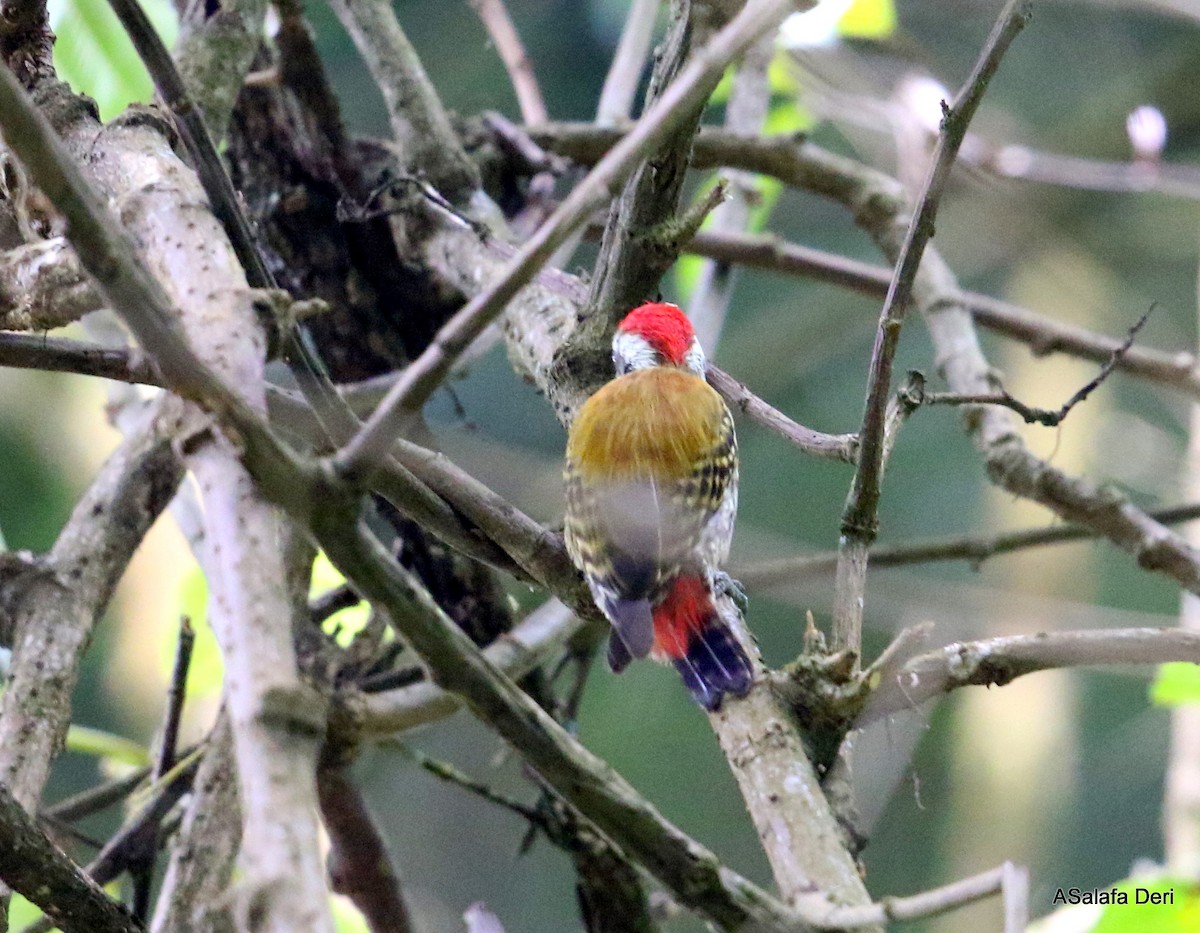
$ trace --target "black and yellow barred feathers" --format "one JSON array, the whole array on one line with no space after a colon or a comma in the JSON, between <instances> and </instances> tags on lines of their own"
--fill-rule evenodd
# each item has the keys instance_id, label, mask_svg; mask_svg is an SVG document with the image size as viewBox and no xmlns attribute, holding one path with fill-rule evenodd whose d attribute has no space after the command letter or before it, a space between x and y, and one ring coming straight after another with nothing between
<instances>
[{"instance_id":1,"label":"black and yellow barred feathers","mask_svg":"<svg viewBox=\"0 0 1200 933\"><path fill-rule=\"evenodd\" d=\"M702 378L685 370L655 367L629 373L608 383L585 403L572 426L566 459L566 545L575 563L583 569L593 587L617 600L646 600L656 605L681 569L717 565L724 559L732 529L732 508L726 508L728 528L716 528L709 525L737 484L737 449L732 417L722 399Z\"/></svg>"}]
</instances>

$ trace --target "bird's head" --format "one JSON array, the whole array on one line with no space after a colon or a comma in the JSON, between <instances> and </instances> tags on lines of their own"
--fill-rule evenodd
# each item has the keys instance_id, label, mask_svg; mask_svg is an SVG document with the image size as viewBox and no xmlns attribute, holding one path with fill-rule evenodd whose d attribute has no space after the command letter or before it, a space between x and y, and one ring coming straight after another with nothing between
<instances>
[{"instance_id":1,"label":"bird's head","mask_svg":"<svg viewBox=\"0 0 1200 933\"><path fill-rule=\"evenodd\" d=\"M632 371L654 367L672 367L687 370L702 378L705 374L705 358L690 321L677 305L666 303L646 303L628 313L619 325L613 339L613 361L618 376Z\"/></svg>"}]
</instances>

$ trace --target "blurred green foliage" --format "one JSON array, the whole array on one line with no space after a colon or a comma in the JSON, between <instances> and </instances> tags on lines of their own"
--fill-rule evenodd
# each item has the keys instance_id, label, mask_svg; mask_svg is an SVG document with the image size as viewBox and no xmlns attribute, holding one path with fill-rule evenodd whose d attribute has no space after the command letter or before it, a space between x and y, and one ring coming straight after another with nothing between
<instances>
[{"instance_id":1,"label":"blurred green foliage","mask_svg":"<svg viewBox=\"0 0 1200 933\"><path fill-rule=\"evenodd\" d=\"M153 92L152 82L136 52L106 0L49 0L51 25L56 35L54 62L59 75L78 91L87 94L96 100L103 120L111 119L132 102L150 102ZM144 4L147 14L168 47L172 46L177 30L177 16L171 3L159 1Z\"/></svg>"},{"instance_id":2,"label":"blurred green foliage","mask_svg":"<svg viewBox=\"0 0 1200 933\"><path fill-rule=\"evenodd\" d=\"M1150 689L1150 699L1157 705L1167 707L1175 707L1185 704L1200 703L1200 665L1184 662L1161 664Z\"/></svg>"}]
</instances>

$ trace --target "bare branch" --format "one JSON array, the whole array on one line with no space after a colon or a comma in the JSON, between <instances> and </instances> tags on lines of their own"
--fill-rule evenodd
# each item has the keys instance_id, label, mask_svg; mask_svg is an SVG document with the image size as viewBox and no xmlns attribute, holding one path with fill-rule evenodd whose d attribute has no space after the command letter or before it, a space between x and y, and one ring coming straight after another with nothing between
<instances>
[{"instance_id":1,"label":"bare branch","mask_svg":"<svg viewBox=\"0 0 1200 933\"><path fill-rule=\"evenodd\" d=\"M371 933L410 933L413 929L397 872L365 800L343 765L330 763L318 769L317 786L322 815L330 840L327 868L333 890L350 898L365 918Z\"/></svg>"},{"instance_id":2,"label":"bare branch","mask_svg":"<svg viewBox=\"0 0 1200 933\"><path fill-rule=\"evenodd\" d=\"M3 581L3 603L14 607L14 652L8 682L0 700L0 780L31 813L39 803L53 757L59 749L71 717L71 698L83 653L114 588L146 531L172 498L183 473L170 444L180 418L180 405L167 398L148 413L141 429L132 433L106 462L74 510L50 553L26 571Z\"/></svg>"},{"instance_id":3,"label":"bare branch","mask_svg":"<svg viewBox=\"0 0 1200 933\"><path fill-rule=\"evenodd\" d=\"M718 233L701 229L686 250L723 261L786 274L805 276L881 298L886 295L891 273L886 268L785 241L776 236ZM1035 354L1065 353L1102 363L1114 359L1114 353L1124 345L1123 340L1050 319L1023 308L977 293L961 292L957 299L972 313L979 326L1027 344ZM1192 354L1184 352L1175 353L1133 345L1115 359L1118 370L1179 391L1195 398L1200 397L1200 371ZM697 144L704 145L703 135Z\"/></svg>"},{"instance_id":4,"label":"bare branch","mask_svg":"<svg viewBox=\"0 0 1200 933\"><path fill-rule=\"evenodd\" d=\"M1025 674L1055 668L1163 663L1173 661L1200 663L1200 633L1175 629L1136 628L1055 632L993 638L976 642L956 643L909 660L899 671L884 679L868 701L860 722L903 709L910 709L927 700L967 685L1004 685Z\"/></svg>"},{"instance_id":5,"label":"bare branch","mask_svg":"<svg viewBox=\"0 0 1200 933\"><path fill-rule=\"evenodd\" d=\"M1027 423L1035 423L1050 427L1058 426L1076 405L1086 400L1090 395L1111 373L1132 346L1137 334L1145 324L1153 310L1153 305L1131 328L1125 340L1114 350L1097 375L1078 390L1058 409L1051 410L1029 406L1015 398L1001 386L995 393L969 395L957 393L921 393L917 404L976 405L984 404L1005 406L1017 413Z\"/></svg>"},{"instance_id":6,"label":"bare branch","mask_svg":"<svg viewBox=\"0 0 1200 933\"><path fill-rule=\"evenodd\" d=\"M731 132L752 135L760 132L767 114L770 100L768 69L775 51L775 38L767 36L750 48L737 70L724 121L725 128ZM729 264L706 260L701 269L689 301L688 313L703 348L711 356L717 344L733 292L737 269ZM749 173L732 172L727 180L731 193L729 199L714 212L709 229L718 232L744 232L759 192L757 178Z\"/></svg>"},{"instance_id":7,"label":"bare branch","mask_svg":"<svg viewBox=\"0 0 1200 933\"><path fill-rule=\"evenodd\" d=\"M0 330L42 331L64 326L99 308L100 300L88 277L79 266L65 238L56 237L17 247L0 254Z\"/></svg>"},{"instance_id":8,"label":"bare branch","mask_svg":"<svg viewBox=\"0 0 1200 933\"><path fill-rule=\"evenodd\" d=\"M527 124L538 124L546 121L548 116L544 101L528 55L503 0L471 0L471 4L483 23L503 62L517 96L522 118Z\"/></svg>"},{"instance_id":9,"label":"bare branch","mask_svg":"<svg viewBox=\"0 0 1200 933\"><path fill-rule=\"evenodd\" d=\"M1101 538L1103 534L1094 528L1073 523L1014 531L993 536L973 536L951 537L906 545L874 546L869 551L870 565L875 568L897 567L939 561L963 560L977 566L990 558L1037 546ZM789 583L801 578L830 573L836 569L837 551L783 558L747 565L736 569L735 576L744 583L760 586ZM1166 526L1200 519L1200 504L1190 504L1147 512L1150 518Z\"/></svg>"},{"instance_id":10,"label":"bare branch","mask_svg":"<svg viewBox=\"0 0 1200 933\"><path fill-rule=\"evenodd\" d=\"M888 897L877 903L861 906L827 904L818 929L834 930L851 929L894 921L906 921L935 916L1000 893L1008 868L1008 864L919 894L902 897ZM799 902L802 909L807 905L802 897ZM812 911L821 909L815 902Z\"/></svg>"},{"instance_id":11,"label":"bare branch","mask_svg":"<svg viewBox=\"0 0 1200 933\"><path fill-rule=\"evenodd\" d=\"M465 153L436 92L429 80L414 49L401 28L391 5L387 0L335 0L330 5L354 41L384 97L394 137L401 148L407 170L426 176L435 187L454 203L465 203L479 187L478 171Z\"/></svg>"},{"instance_id":12,"label":"bare branch","mask_svg":"<svg viewBox=\"0 0 1200 933\"><path fill-rule=\"evenodd\" d=\"M741 412L756 422L786 438L806 453L820 458L837 460L848 463L856 463L857 451L857 436L852 434L834 435L824 434L799 424L768 404L731 376L715 366L710 365L707 373L708 381L732 408Z\"/></svg>"},{"instance_id":13,"label":"bare branch","mask_svg":"<svg viewBox=\"0 0 1200 933\"><path fill-rule=\"evenodd\" d=\"M234 933L233 921L229 913L228 891L241 838L241 814L228 716L222 711L205 745L204 755L192 785L192 796L173 846L170 861L163 879L151 928L156 933L172 933L177 930L196 930L208 933Z\"/></svg>"},{"instance_id":14,"label":"bare branch","mask_svg":"<svg viewBox=\"0 0 1200 933\"><path fill-rule=\"evenodd\" d=\"M148 385L162 385L162 380L152 360L142 352L135 349L111 348L97 344L65 338L6 333L0 333L0 366L72 373Z\"/></svg>"},{"instance_id":15,"label":"bare branch","mask_svg":"<svg viewBox=\"0 0 1200 933\"><path fill-rule=\"evenodd\" d=\"M899 252L896 269L881 313L868 375L867 395L859 442L858 465L842 518L840 548L844 558L839 566L834 608L833 646L860 649L866 557L865 552L877 533L877 513L883 461L885 411L890 393L892 363L925 246L932 236L940 199L966 130L1005 51L1030 16L1029 0L1009 0L999 17L968 80L950 106L946 107L930 170Z\"/></svg>"},{"instance_id":16,"label":"bare branch","mask_svg":"<svg viewBox=\"0 0 1200 933\"><path fill-rule=\"evenodd\" d=\"M141 927L122 906L110 900L101 887L89 879L74 862L49 840L4 783L0 783L0 879L39 907L66 933L140 933Z\"/></svg>"},{"instance_id":17,"label":"bare branch","mask_svg":"<svg viewBox=\"0 0 1200 933\"><path fill-rule=\"evenodd\" d=\"M490 282L439 331L425 351L408 368L355 439L338 453L334 465L341 475L361 477L375 468L388 448L443 379L458 356L484 328L502 312L506 303L527 283L558 246L598 208L603 205L644 156L663 141L707 93L713 77L757 38L778 24L793 5L789 0L751 0L741 14L700 51L650 110L569 195L551 217L515 254L502 275Z\"/></svg>"},{"instance_id":18,"label":"bare branch","mask_svg":"<svg viewBox=\"0 0 1200 933\"><path fill-rule=\"evenodd\" d=\"M596 125L609 126L628 120L632 112L634 101L652 41L654 25L662 0L633 0L615 53L602 88L596 114Z\"/></svg>"}]
</instances>

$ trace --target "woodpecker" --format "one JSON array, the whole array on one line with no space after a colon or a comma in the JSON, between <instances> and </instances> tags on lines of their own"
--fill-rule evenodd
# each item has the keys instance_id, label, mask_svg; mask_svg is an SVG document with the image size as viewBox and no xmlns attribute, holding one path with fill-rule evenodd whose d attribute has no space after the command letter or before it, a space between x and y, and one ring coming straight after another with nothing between
<instances>
[{"instance_id":1,"label":"woodpecker","mask_svg":"<svg viewBox=\"0 0 1200 933\"><path fill-rule=\"evenodd\" d=\"M607 656L612 671L621 672L632 659L648 656L674 665L696 701L709 711L719 708L725 695L744 696L752 683L754 667L715 606L714 591L732 581L719 569L729 554L737 505L738 475L737 448L732 416L721 398L705 381L705 357L686 314L670 303L647 303L626 314L613 337L612 353L616 376L585 402L570 428L565 466L566 506L565 543L572 560L583 573L595 601L612 626Z\"/></svg>"}]
</instances>

